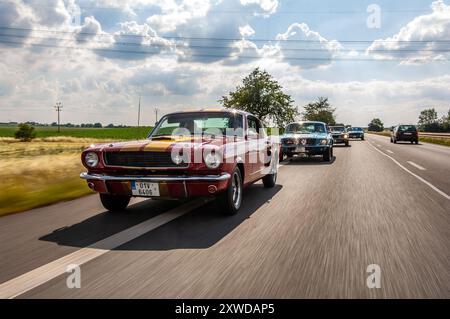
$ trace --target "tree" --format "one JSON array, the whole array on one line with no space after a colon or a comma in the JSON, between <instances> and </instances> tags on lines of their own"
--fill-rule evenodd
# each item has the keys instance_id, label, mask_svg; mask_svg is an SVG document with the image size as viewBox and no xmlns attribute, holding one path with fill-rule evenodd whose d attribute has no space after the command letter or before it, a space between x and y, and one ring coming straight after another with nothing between
<instances>
[{"instance_id":1,"label":"tree","mask_svg":"<svg viewBox=\"0 0 450 319\"><path fill-rule=\"evenodd\" d=\"M382 121L378 118L374 118L368 125L368 131L380 132L384 130L384 125Z\"/></svg>"},{"instance_id":2,"label":"tree","mask_svg":"<svg viewBox=\"0 0 450 319\"><path fill-rule=\"evenodd\" d=\"M36 137L36 135L35 128L27 124L23 123L21 125L20 123L18 129L15 133L15 138L20 140L26 142L30 141Z\"/></svg>"},{"instance_id":3,"label":"tree","mask_svg":"<svg viewBox=\"0 0 450 319\"><path fill-rule=\"evenodd\" d=\"M429 108L431 109L426 109L420 112L418 124L420 130L425 131L439 131L439 125L438 116L436 110L433 108Z\"/></svg>"},{"instance_id":4,"label":"tree","mask_svg":"<svg viewBox=\"0 0 450 319\"><path fill-rule=\"evenodd\" d=\"M335 115L334 113L336 109L331 107L330 103L328 102L328 98L320 97L319 96L318 101L309 103L303 108L306 109L302 113L304 120L313 121L319 121L324 122L330 125L335 125L336 121L335 120Z\"/></svg>"},{"instance_id":5,"label":"tree","mask_svg":"<svg viewBox=\"0 0 450 319\"><path fill-rule=\"evenodd\" d=\"M448 113L442 117L442 130L445 132L450 132L450 108L448 112Z\"/></svg>"},{"instance_id":6,"label":"tree","mask_svg":"<svg viewBox=\"0 0 450 319\"><path fill-rule=\"evenodd\" d=\"M219 101L225 108L234 108L246 111L255 115L261 120L267 124L274 123L279 127L283 127L293 120L298 113L297 108L293 106L293 99L282 91L282 86L267 72L257 68L242 80L242 85L236 87L235 92L230 92L228 96L223 96Z\"/></svg>"}]
</instances>

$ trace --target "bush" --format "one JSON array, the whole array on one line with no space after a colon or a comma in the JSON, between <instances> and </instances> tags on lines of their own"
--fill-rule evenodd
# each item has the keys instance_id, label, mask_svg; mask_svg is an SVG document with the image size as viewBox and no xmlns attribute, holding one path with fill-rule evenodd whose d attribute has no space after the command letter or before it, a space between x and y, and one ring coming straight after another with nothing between
<instances>
[{"instance_id":1,"label":"bush","mask_svg":"<svg viewBox=\"0 0 450 319\"><path fill-rule=\"evenodd\" d=\"M20 140L26 142L30 141L36 137L36 135L35 128L27 124L22 123L24 124L19 124L18 130L15 133L15 138Z\"/></svg>"}]
</instances>

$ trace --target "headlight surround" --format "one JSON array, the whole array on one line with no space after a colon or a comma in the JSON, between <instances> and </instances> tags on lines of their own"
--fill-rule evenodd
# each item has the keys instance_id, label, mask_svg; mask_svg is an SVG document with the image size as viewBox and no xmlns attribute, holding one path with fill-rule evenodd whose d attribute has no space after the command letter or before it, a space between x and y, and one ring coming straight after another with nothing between
<instances>
[{"instance_id":1,"label":"headlight surround","mask_svg":"<svg viewBox=\"0 0 450 319\"><path fill-rule=\"evenodd\" d=\"M221 156L218 151L213 153L209 153L205 155L204 161L206 166L211 169L215 169L219 167L221 163Z\"/></svg>"},{"instance_id":2,"label":"headlight surround","mask_svg":"<svg viewBox=\"0 0 450 319\"><path fill-rule=\"evenodd\" d=\"M343 138L344 136L344 138L348 138L348 134L344 134Z\"/></svg>"},{"instance_id":3,"label":"headlight surround","mask_svg":"<svg viewBox=\"0 0 450 319\"><path fill-rule=\"evenodd\" d=\"M322 139L321 141L320 139L320 144L322 145L326 145L327 144L327 140L326 139Z\"/></svg>"},{"instance_id":4,"label":"headlight surround","mask_svg":"<svg viewBox=\"0 0 450 319\"><path fill-rule=\"evenodd\" d=\"M98 153L92 152L87 152L84 157L84 160L87 166L93 168L97 166L99 162L99 158L97 154Z\"/></svg>"}]
</instances>

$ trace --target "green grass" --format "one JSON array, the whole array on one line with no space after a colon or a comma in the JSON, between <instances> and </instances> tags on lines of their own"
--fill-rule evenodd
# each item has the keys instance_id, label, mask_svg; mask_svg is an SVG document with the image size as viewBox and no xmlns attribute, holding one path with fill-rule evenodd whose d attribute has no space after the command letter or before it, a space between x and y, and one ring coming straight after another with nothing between
<instances>
[{"instance_id":1,"label":"green grass","mask_svg":"<svg viewBox=\"0 0 450 319\"><path fill-rule=\"evenodd\" d=\"M56 127L35 127L37 133L37 137L40 138L62 136L66 136L80 138L93 138L98 139L121 140L125 140L142 139L146 138L151 130L151 127L141 127L119 128L68 128L62 127L59 134ZM0 137L13 137L17 127L13 126L0 126Z\"/></svg>"},{"instance_id":2,"label":"green grass","mask_svg":"<svg viewBox=\"0 0 450 319\"><path fill-rule=\"evenodd\" d=\"M2 189L2 194L0 197L0 216L23 211L38 207L43 206L62 201L65 201L78 198L85 195L92 194L94 193L87 187L86 183L77 176L73 176L72 178L57 180L45 186L33 190L33 185L28 185L27 189L22 185L10 185Z\"/></svg>"}]
</instances>

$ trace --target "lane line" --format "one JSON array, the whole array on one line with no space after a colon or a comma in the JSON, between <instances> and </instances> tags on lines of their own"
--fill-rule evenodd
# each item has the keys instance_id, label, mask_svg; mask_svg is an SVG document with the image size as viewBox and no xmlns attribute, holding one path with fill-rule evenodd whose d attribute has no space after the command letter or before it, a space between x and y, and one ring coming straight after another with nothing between
<instances>
[{"instance_id":1,"label":"lane line","mask_svg":"<svg viewBox=\"0 0 450 319\"><path fill-rule=\"evenodd\" d=\"M377 148L375 146L371 145L375 150L384 156L388 157L390 159L400 167L407 172L419 180L444 197L448 200L450 200L450 195L447 194L432 184L416 174L411 171L404 166L395 159L392 157L386 154Z\"/></svg>"},{"instance_id":2,"label":"lane line","mask_svg":"<svg viewBox=\"0 0 450 319\"><path fill-rule=\"evenodd\" d=\"M420 170L424 171L427 170L423 167L411 161L408 161L406 162Z\"/></svg>"},{"instance_id":3,"label":"lane line","mask_svg":"<svg viewBox=\"0 0 450 319\"><path fill-rule=\"evenodd\" d=\"M4 283L0 284L0 299L12 299L45 283L65 273L68 265L75 264L80 266L124 244L145 234L150 231L163 225L189 212L206 204L211 199L198 199L187 203L145 221L81 249L47 264L37 268Z\"/></svg>"},{"instance_id":4,"label":"lane line","mask_svg":"<svg viewBox=\"0 0 450 319\"><path fill-rule=\"evenodd\" d=\"M388 149L386 149L387 152L391 154L394 154L394 152Z\"/></svg>"}]
</instances>

